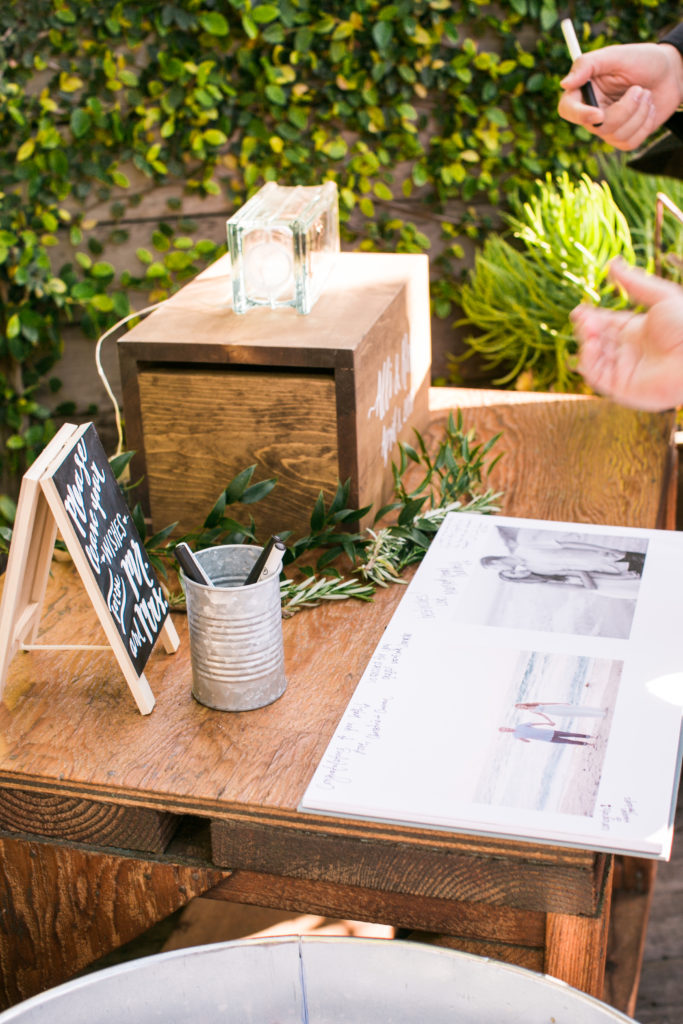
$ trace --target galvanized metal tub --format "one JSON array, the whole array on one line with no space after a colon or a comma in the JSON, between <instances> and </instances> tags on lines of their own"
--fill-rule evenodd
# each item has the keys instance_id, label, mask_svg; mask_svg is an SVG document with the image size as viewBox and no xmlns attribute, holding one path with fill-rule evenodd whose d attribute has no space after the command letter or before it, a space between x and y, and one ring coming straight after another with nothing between
<instances>
[{"instance_id":1,"label":"galvanized metal tub","mask_svg":"<svg viewBox=\"0 0 683 1024\"><path fill-rule=\"evenodd\" d=\"M252 545L223 545L197 552L196 558L216 585L211 587L196 583L181 574L187 608L193 681L192 694L199 702L211 708L226 711L246 711L269 705L282 694L286 688L279 577L271 576L260 582L247 586L242 585L262 549Z\"/></svg>"},{"instance_id":2,"label":"galvanized metal tub","mask_svg":"<svg viewBox=\"0 0 683 1024\"><path fill-rule=\"evenodd\" d=\"M286 937L223 943L180 950L131 962L85 976L30 999L0 1014L0 1024L249 1024L551 1024L633 1024L632 1020L610 1007L554 979L520 968L455 951L408 942L377 939L321 937Z\"/></svg>"}]
</instances>

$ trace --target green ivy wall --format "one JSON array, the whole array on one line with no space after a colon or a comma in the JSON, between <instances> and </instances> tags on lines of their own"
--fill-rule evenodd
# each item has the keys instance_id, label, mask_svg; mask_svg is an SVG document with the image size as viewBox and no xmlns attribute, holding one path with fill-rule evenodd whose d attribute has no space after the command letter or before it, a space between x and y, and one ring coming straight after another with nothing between
<instances>
[{"instance_id":1,"label":"green ivy wall","mask_svg":"<svg viewBox=\"0 0 683 1024\"><path fill-rule=\"evenodd\" d=\"M55 415L73 414L59 388L60 358L70 322L92 339L126 313L164 296L222 252L224 219L265 181L311 185L332 177L339 185L344 248L430 251L438 362L453 336L458 283L472 247L495 224L510 192L548 172L596 173L594 142L555 116L559 79L569 66L554 0L511 0L499 3L439 0L337 0L333 3L310 0L179 0L175 3L72 0L4 0L0 14L0 490L16 491L17 478L51 434ZM628 4L573 3L571 12L584 45L652 39L679 18L679 4L636 0Z\"/></svg>"}]
</instances>

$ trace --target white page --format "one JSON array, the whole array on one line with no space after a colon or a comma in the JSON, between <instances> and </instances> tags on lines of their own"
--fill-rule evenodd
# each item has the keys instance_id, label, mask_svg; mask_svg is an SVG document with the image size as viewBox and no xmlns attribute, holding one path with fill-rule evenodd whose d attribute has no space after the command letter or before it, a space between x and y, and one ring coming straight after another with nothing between
<instances>
[{"instance_id":1,"label":"white page","mask_svg":"<svg viewBox=\"0 0 683 1024\"><path fill-rule=\"evenodd\" d=\"M683 619L676 596L683 576L683 535L672 532L453 513L446 518L388 626L305 793L300 810L380 820L668 858L679 769L683 681ZM504 556L506 563L481 564L489 557Z\"/></svg>"}]
</instances>

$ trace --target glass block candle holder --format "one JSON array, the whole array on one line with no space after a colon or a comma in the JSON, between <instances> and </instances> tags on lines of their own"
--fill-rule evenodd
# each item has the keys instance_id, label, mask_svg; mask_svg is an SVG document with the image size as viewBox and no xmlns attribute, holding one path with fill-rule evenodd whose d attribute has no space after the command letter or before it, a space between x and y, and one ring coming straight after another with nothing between
<instances>
[{"instance_id":1,"label":"glass block candle holder","mask_svg":"<svg viewBox=\"0 0 683 1024\"><path fill-rule=\"evenodd\" d=\"M269 181L227 221L227 236L231 262L234 312L241 314L256 306L281 307L292 306L301 314L308 314L319 296L339 251L339 227L337 185L332 181L319 186L281 186Z\"/></svg>"}]
</instances>

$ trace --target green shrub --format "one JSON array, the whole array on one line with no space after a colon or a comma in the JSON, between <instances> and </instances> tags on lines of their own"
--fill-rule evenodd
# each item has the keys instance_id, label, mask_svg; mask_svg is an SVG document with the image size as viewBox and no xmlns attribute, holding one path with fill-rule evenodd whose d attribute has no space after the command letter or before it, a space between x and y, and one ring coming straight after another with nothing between
<instances>
[{"instance_id":1,"label":"green shrub","mask_svg":"<svg viewBox=\"0 0 683 1024\"><path fill-rule=\"evenodd\" d=\"M476 352L484 358L487 368L499 371L495 383L531 390L582 391L582 380L574 368L576 349L568 313L581 301L619 305L624 303L607 281L608 262L618 254L632 263L636 260L626 219L615 203L608 185L583 176L574 184L566 174L555 180L548 176L526 202L519 203L507 218L509 236L490 235L475 258L474 268L462 289L460 299L465 316L461 323L477 329L467 337L467 356Z\"/></svg>"},{"instance_id":2,"label":"green shrub","mask_svg":"<svg viewBox=\"0 0 683 1024\"><path fill-rule=\"evenodd\" d=\"M514 192L545 172L597 173L598 143L555 116L559 79L569 66L554 0L507 0L495 5L476 0L338 0L279 0L4 0L0 22L0 491L8 488L50 436L58 399L62 325L71 318L94 338L128 311L165 295L223 251L214 239L203 237L201 222L184 219L183 194L222 200L227 216L266 180L302 185L336 179L346 245L408 252L429 248L427 221L435 226L434 300L437 316L453 318L465 241L480 241ZM638 0L615 11L607 3L575 3L572 14L585 45L650 39L679 16L678 4ZM138 247L135 265L118 273L116 251L128 238L127 220L146 195L162 186L173 186L164 215L148 225L148 238ZM55 396L48 407L34 397L41 382Z\"/></svg>"}]
</instances>

